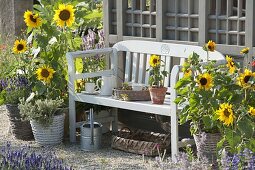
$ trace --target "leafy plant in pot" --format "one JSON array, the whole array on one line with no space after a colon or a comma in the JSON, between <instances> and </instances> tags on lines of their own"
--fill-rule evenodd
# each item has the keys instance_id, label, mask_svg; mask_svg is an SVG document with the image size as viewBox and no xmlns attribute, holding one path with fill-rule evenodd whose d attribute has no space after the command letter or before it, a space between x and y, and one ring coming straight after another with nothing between
<instances>
[{"instance_id":1,"label":"leafy plant in pot","mask_svg":"<svg viewBox=\"0 0 255 170\"><path fill-rule=\"evenodd\" d=\"M62 111L61 107L64 103L63 99L58 98L56 99L32 99L34 95L33 93L26 101L23 97L23 99L21 99L21 103L19 105L20 112L25 119L30 121L35 139L38 144L43 145L53 145L61 143L63 138L64 128L64 118L65 116Z\"/></svg>"},{"instance_id":2,"label":"leafy plant in pot","mask_svg":"<svg viewBox=\"0 0 255 170\"><path fill-rule=\"evenodd\" d=\"M149 71L150 76L149 79L149 86L150 84L149 90L151 98L152 103L155 104L163 104L164 102L165 97L167 89L168 88L164 87L164 77L166 77L168 73L166 70L160 71L160 68L165 66L163 61L159 58L161 57L156 55L151 55L149 63L150 64L150 68L149 68L145 71Z\"/></svg>"},{"instance_id":3,"label":"leafy plant in pot","mask_svg":"<svg viewBox=\"0 0 255 170\"><path fill-rule=\"evenodd\" d=\"M188 74L184 74L184 77L177 82L176 86L179 96L175 102L179 104L185 104L185 106L180 113L180 123L191 122L191 132L194 136L195 140L199 140L203 143L198 150L202 154L212 157L213 154L216 158L217 149L224 148L233 153L238 153L247 148L254 150L254 130L255 96L254 87L255 73L247 69L246 68L243 72L231 56L226 56L226 64L217 66L215 61L210 61L205 64L201 64L198 54L192 53L183 67L183 72ZM209 137L211 133L214 137ZM207 150L207 146L212 148L208 149ZM211 141L215 141L213 145Z\"/></svg>"}]
</instances>

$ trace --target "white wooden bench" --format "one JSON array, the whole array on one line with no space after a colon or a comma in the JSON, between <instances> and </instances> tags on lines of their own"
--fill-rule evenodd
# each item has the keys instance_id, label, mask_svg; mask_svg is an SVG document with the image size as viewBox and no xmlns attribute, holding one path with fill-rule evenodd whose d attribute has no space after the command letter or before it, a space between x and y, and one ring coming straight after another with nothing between
<instances>
[{"instance_id":1,"label":"white wooden bench","mask_svg":"<svg viewBox=\"0 0 255 170\"><path fill-rule=\"evenodd\" d=\"M178 119L177 110L182 107L179 107L173 102L177 95L174 87L179 77L181 70L181 65L184 61L192 52L196 52L206 62L207 54L201 47L197 46L168 43L133 40L117 42L112 48L98 49L94 50L70 52L66 55L68 63L68 67L69 81L68 85L69 91L69 112L70 134L70 142L76 142L76 128L78 128L80 124L76 122L75 101L101 105L143 112L167 116L171 117L171 148L172 158L175 159L175 156L178 152L180 144L178 140ZM129 81L148 84L149 73L145 71L149 66L149 58L151 54L155 54L161 56L161 59L165 61L166 65L166 70L171 73L165 79L165 86L169 88L170 94L163 105L151 104L151 101L122 101L113 99L111 96L89 95L78 93L76 94L74 82L78 79L84 79L90 77L96 77L104 75L113 75L117 77L116 82L120 81L131 82ZM74 59L80 57L82 58L96 55L97 54L105 54L110 56L110 69L93 73L84 73L80 74L76 73ZM210 52L209 59L214 60L225 60L225 58L220 52L214 51L216 52ZM115 125L117 124L116 118L114 121ZM124 62L124 67L120 64Z\"/></svg>"}]
</instances>

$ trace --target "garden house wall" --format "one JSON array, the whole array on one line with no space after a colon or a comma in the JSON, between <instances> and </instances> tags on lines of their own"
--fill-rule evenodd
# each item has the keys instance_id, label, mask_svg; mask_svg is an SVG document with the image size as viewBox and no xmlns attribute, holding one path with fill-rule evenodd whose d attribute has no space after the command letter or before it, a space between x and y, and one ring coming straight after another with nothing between
<instances>
[{"instance_id":1,"label":"garden house wall","mask_svg":"<svg viewBox=\"0 0 255 170\"><path fill-rule=\"evenodd\" d=\"M31 10L33 5L33 0L1 0L0 3L0 33L4 35L4 36L9 35L13 35L17 36L20 35L21 32L25 30L26 27L25 26L23 15L26 10L29 9Z\"/></svg>"}]
</instances>

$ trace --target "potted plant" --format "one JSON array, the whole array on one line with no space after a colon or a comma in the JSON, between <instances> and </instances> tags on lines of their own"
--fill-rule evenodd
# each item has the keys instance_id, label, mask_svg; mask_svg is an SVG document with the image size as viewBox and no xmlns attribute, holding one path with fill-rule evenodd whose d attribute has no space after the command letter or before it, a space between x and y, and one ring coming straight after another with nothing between
<instances>
[{"instance_id":1,"label":"potted plant","mask_svg":"<svg viewBox=\"0 0 255 170\"><path fill-rule=\"evenodd\" d=\"M35 139L38 144L43 145L52 145L61 143L63 138L64 128L64 116L65 116L62 111L61 107L63 104L63 99L40 99L30 100L31 96L26 101L23 97L20 104L19 105L20 112L25 119L30 121Z\"/></svg>"},{"instance_id":2,"label":"potted plant","mask_svg":"<svg viewBox=\"0 0 255 170\"><path fill-rule=\"evenodd\" d=\"M149 90L151 98L152 103L155 104L163 104L164 102L165 97L167 89L168 88L164 87L164 78L167 76L168 72L164 70L162 72L159 68L164 67L164 63L161 59L160 61L160 56L155 55L151 55L149 63L151 67L146 70L149 71L150 75L149 80L149 86L150 84Z\"/></svg>"},{"instance_id":3,"label":"potted plant","mask_svg":"<svg viewBox=\"0 0 255 170\"><path fill-rule=\"evenodd\" d=\"M6 113L9 119L10 123L10 125L9 130L14 137L18 139L25 140L29 140L33 139L33 136L31 128L29 121L26 121L22 120L22 117L18 108L19 100L19 98L27 97L31 91L29 87L27 79L23 76L21 75L17 75L17 77L7 78L0 80L2 90L0 94L0 96L2 104L5 104L6 108Z\"/></svg>"},{"instance_id":4,"label":"potted plant","mask_svg":"<svg viewBox=\"0 0 255 170\"><path fill-rule=\"evenodd\" d=\"M1 44L3 42L0 35L0 56L1 56L0 63L0 105L5 104L6 108L6 113L9 119L10 125L9 130L15 138L23 140L29 140L33 139L33 136L30 124L28 121L23 121L19 112L18 106L19 102L19 98L27 97L31 91L30 84L26 75L23 69L24 67L23 57L26 50L26 42L23 40L16 40L12 47L10 38L5 40L5 44Z\"/></svg>"},{"instance_id":5,"label":"potted plant","mask_svg":"<svg viewBox=\"0 0 255 170\"><path fill-rule=\"evenodd\" d=\"M215 61L210 61L206 64L201 64L201 61L196 53L192 53L189 57L187 61L183 66L184 76L177 82L176 86L179 96L175 102L180 105L185 103L185 107L180 111L180 124L190 122L191 126L190 131L194 136L196 142L199 155L203 154L213 161L216 156L217 146L220 148L225 148L233 153L237 153L246 148L254 150L254 129L255 125L254 121L255 117L254 103L255 103L254 81L255 73L247 69L243 71L239 68L238 63L234 62L233 58L229 56L226 56L226 64L217 66Z\"/></svg>"}]
</instances>

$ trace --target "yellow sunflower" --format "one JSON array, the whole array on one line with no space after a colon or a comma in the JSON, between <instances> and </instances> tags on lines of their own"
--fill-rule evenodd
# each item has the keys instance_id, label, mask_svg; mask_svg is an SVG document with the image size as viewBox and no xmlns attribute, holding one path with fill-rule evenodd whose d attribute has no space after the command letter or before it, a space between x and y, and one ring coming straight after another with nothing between
<instances>
[{"instance_id":1,"label":"yellow sunflower","mask_svg":"<svg viewBox=\"0 0 255 170\"><path fill-rule=\"evenodd\" d=\"M41 26L42 24L42 18L40 18L38 14L35 14L31 11L27 10L24 14L24 20L27 26L32 28L36 28Z\"/></svg>"},{"instance_id":2,"label":"yellow sunflower","mask_svg":"<svg viewBox=\"0 0 255 170\"><path fill-rule=\"evenodd\" d=\"M232 74L235 72L236 68L234 61L233 63L233 58L232 57L227 55L226 57L227 63L227 65L226 65L229 69L229 73Z\"/></svg>"},{"instance_id":3,"label":"yellow sunflower","mask_svg":"<svg viewBox=\"0 0 255 170\"><path fill-rule=\"evenodd\" d=\"M63 27L66 25L69 27L74 23L75 19L74 13L75 9L74 10L72 5L62 4L60 4L58 10L55 10L55 14L53 19L57 24L58 26Z\"/></svg>"},{"instance_id":4,"label":"yellow sunflower","mask_svg":"<svg viewBox=\"0 0 255 170\"><path fill-rule=\"evenodd\" d=\"M249 52L249 48L247 47L243 49L239 52L242 54L247 54Z\"/></svg>"},{"instance_id":5,"label":"yellow sunflower","mask_svg":"<svg viewBox=\"0 0 255 170\"><path fill-rule=\"evenodd\" d=\"M149 63L151 67L156 67L160 65L160 57L156 55L151 55Z\"/></svg>"},{"instance_id":6,"label":"yellow sunflower","mask_svg":"<svg viewBox=\"0 0 255 170\"><path fill-rule=\"evenodd\" d=\"M26 41L22 39L21 40L17 40L14 42L13 51L16 55L17 54L24 53L25 52L27 48L26 45Z\"/></svg>"},{"instance_id":7,"label":"yellow sunflower","mask_svg":"<svg viewBox=\"0 0 255 170\"><path fill-rule=\"evenodd\" d=\"M200 75L199 74L197 81L198 84L200 89L203 89L208 90L213 86L213 82L212 77L209 73L205 73Z\"/></svg>"},{"instance_id":8,"label":"yellow sunflower","mask_svg":"<svg viewBox=\"0 0 255 170\"><path fill-rule=\"evenodd\" d=\"M218 119L219 120L223 122L224 122L224 124L228 126L233 124L234 118L234 114L232 109L232 105L227 103L222 103L224 104L221 104L219 109L216 112L217 115L219 116Z\"/></svg>"},{"instance_id":9,"label":"yellow sunflower","mask_svg":"<svg viewBox=\"0 0 255 170\"><path fill-rule=\"evenodd\" d=\"M207 47L208 51L214 52L216 47L215 41L214 43L212 40L209 40L207 44Z\"/></svg>"},{"instance_id":10,"label":"yellow sunflower","mask_svg":"<svg viewBox=\"0 0 255 170\"><path fill-rule=\"evenodd\" d=\"M251 86L250 83L248 83L250 79L251 78L255 76L255 73L252 73L252 71L247 69L246 70L245 68L244 73L240 73L239 77L237 79L237 84L242 87L245 88L247 88Z\"/></svg>"},{"instance_id":11,"label":"yellow sunflower","mask_svg":"<svg viewBox=\"0 0 255 170\"><path fill-rule=\"evenodd\" d=\"M184 71L184 77L188 77L192 75L192 70L190 69L188 69Z\"/></svg>"},{"instance_id":12,"label":"yellow sunflower","mask_svg":"<svg viewBox=\"0 0 255 170\"><path fill-rule=\"evenodd\" d=\"M55 73L54 69L53 69L50 67L45 65L41 67L36 70L37 78L37 79L42 81L46 83L50 83L51 79L53 78L53 74Z\"/></svg>"},{"instance_id":13,"label":"yellow sunflower","mask_svg":"<svg viewBox=\"0 0 255 170\"><path fill-rule=\"evenodd\" d=\"M253 116L255 116L255 108L254 107L250 107L249 111L248 112Z\"/></svg>"}]
</instances>

